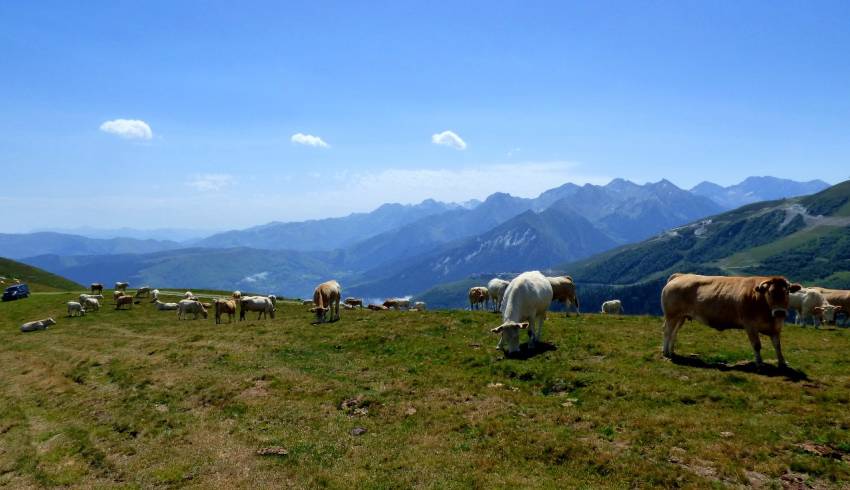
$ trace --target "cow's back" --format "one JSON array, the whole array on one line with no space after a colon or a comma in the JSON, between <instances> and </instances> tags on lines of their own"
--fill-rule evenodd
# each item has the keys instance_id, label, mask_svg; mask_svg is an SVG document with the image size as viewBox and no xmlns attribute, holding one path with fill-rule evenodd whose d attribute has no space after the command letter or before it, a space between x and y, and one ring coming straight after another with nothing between
<instances>
[{"instance_id":1,"label":"cow's back","mask_svg":"<svg viewBox=\"0 0 850 490\"><path fill-rule=\"evenodd\" d=\"M552 287L547 278L537 271L522 273L511 281L506 289L503 301L503 317L504 321L511 321L520 322L525 320L530 313L545 313L553 297Z\"/></svg>"}]
</instances>

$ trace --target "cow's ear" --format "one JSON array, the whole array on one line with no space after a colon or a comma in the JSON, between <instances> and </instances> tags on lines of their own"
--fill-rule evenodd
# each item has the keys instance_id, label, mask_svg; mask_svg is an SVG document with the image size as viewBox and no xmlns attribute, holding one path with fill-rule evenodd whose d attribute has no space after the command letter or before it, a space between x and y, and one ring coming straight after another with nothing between
<instances>
[{"instance_id":1,"label":"cow's ear","mask_svg":"<svg viewBox=\"0 0 850 490\"><path fill-rule=\"evenodd\" d=\"M758 293L763 293L767 291L770 285L771 280L766 280L759 284L755 289Z\"/></svg>"},{"instance_id":2,"label":"cow's ear","mask_svg":"<svg viewBox=\"0 0 850 490\"><path fill-rule=\"evenodd\" d=\"M529 327L529 323L527 322L523 322L518 325L520 329L526 329Z\"/></svg>"},{"instance_id":3,"label":"cow's ear","mask_svg":"<svg viewBox=\"0 0 850 490\"><path fill-rule=\"evenodd\" d=\"M795 284L791 284L789 288L789 292L793 293L801 290L802 288L803 287L799 284L793 283Z\"/></svg>"}]
</instances>

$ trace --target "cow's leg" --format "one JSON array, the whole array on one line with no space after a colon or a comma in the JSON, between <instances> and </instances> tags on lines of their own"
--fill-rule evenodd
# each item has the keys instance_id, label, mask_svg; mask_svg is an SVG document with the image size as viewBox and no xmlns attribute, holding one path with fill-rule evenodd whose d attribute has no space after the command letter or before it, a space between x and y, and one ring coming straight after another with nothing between
<instances>
[{"instance_id":1,"label":"cow's leg","mask_svg":"<svg viewBox=\"0 0 850 490\"><path fill-rule=\"evenodd\" d=\"M664 357L668 358L672 358L674 351L676 334L683 320L676 318L665 317L664 327L662 352Z\"/></svg>"},{"instance_id":2,"label":"cow's leg","mask_svg":"<svg viewBox=\"0 0 850 490\"><path fill-rule=\"evenodd\" d=\"M775 350L777 358L778 363L778 367L783 368L788 366L781 351L781 346L780 333L778 332L771 335L771 340Z\"/></svg>"},{"instance_id":3,"label":"cow's leg","mask_svg":"<svg viewBox=\"0 0 850 490\"><path fill-rule=\"evenodd\" d=\"M532 316L532 317L528 319L528 345L529 349L534 349L537 339L537 331L536 316Z\"/></svg>"},{"instance_id":4,"label":"cow's leg","mask_svg":"<svg viewBox=\"0 0 850 490\"><path fill-rule=\"evenodd\" d=\"M761 366L763 364L761 354L761 343L758 331L753 329L747 329L746 333L749 339L755 354L755 359L757 366Z\"/></svg>"},{"instance_id":5,"label":"cow's leg","mask_svg":"<svg viewBox=\"0 0 850 490\"><path fill-rule=\"evenodd\" d=\"M542 336L543 326L545 318L545 314L538 319L538 325L536 330L535 339L536 342L541 342L542 340Z\"/></svg>"}]
</instances>

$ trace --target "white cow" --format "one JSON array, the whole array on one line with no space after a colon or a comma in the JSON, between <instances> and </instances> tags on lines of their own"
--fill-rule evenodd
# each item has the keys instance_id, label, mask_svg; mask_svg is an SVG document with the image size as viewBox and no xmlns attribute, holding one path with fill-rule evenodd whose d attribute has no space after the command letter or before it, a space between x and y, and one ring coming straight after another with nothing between
<instances>
[{"instance_id":1,"label":"white cow","mask_svg":"<svg viewBox=\"0 0 850 490\"><path fill-rule=\"evenodd\" d=\"M207 317L207 311L201 303L195 300L183 299L178 304L178 319L184 319L188 317L188 314L193 314L193 319L197 319L199 314L201 314L205 320Z\"/></svg>"},{"instance_id":2,"label":"white cow","mask_svg":"<svg viewBox=\"0 0 850 490\"><path fill-rule=\"evenodd\" d=\"M414 308L418 310L419 311L424 311L427 309L427 305L425 302L419 301L414 303Z\"/></svg>"},{"instance_id":3,"label":"white cow","mask_svg":"<svg viewBox=\"0 0 850 490\"><path fill-rule=\"evenodd\" d=\"M548 309L553 297L553 291L551 285L544 275L538 271L523 272L511 281L505 291L503 299L503 324L490 331L502 335L496 349L501 349L508 354L516 353L520 350L519 341L519 329L528 329L529 339L528 344L529 348L534 348L535 344L541 340L543 325Z\"/></svg>"},{"instance_id":4,"label":"white cow","mask_svg":"<svg viewBox=\"0 0 850 490\"><path fill-rule=\"evenodd\" d=\"M89 297L90 298L85 298L82 304L85 309L89 311L98 311L100 308L100 303L97 298Z\"/></svg>"},{"instance_id":5,"label":"white cow","mask_svg":"<svg viewBox=\"0 0 850 490\"><path fill-rule=\"evenodd\" d=\"M157 310L163 311L167 311L178 310L179 306L177 303L164 303L157 300L155 303Z\"/></svg>"},{"instance_id":6,"label":"white cow","mask_svg":"<svg viewBox=\"0 0 850 490\"><path fill-rule=\"evenodd\" d=\"M189 300L195 300L196 298L194 294L190 291L186 291L183 296L184 299Z\"/></svg>"},{"instance_id":7,"label":"white cow","mask_svg":"<svg viewBox=\"0 0 850 490\"><path fill-rule=\"evenodd\" d=\"M802 289L799 291L789 294L789 309L793 309L797 312L795 324L800 325L805 325L805 321L809 318L812 318L813 323L817 328L824 320L828 323L834 322L836 313L839 308L833 305L829 304L821 292L814 289Z\"/></svg>"},{"instance_id":8,"label":"white cow","mask_svg":"<svg viewBox=\"0 0 850 490\"><path fill-rule=\"evenodd\" d=\"M271 301L274 306L276 307L276 303L277 299L276 295L272 294L271 294L267 296Z\"/></svg>"},{"instance_id":9,"label":"white cow","mask_svg":"<svg viewBox=\"0 0 850 490\"><path fill-rule=\"evenodd\" d=\"M258 320L263 317L269 316L274 320L276 308L268 297L258 296L249 296L247 297L242 297L240 301L240 321L245 320L247 311L258 311Z\"/></svg>"},{"instance_id":10,"label":"white cow","mask_svg":"<svg viewBox=\"0 0 850 490\"><path fill-rule=\"evenodd\" d=\"M602 304L601 311L602 314L609 314L622 315L624 312L621 301L619 300L610 300L606 301Z\"/></svg>"},{"instance_id":11,"label":"white cow","mask_svg":"<svg viewBox=\"0 0 850 490\"><path fill-rule=\"evenodd\" d=\"M487 287L489 298L492 303L493 309L495 311L501 311L503 298L506 290L509 284L509 281L497 278L489 280Z\"/></svg>"},{"instance_id":12,"label":"white cow","mask_svg":"<svg viewBox=\"0 0 850 490\"><path fill-rule=\"evenodd\" d=\"M50 318L34 321L29 322L22 324L20 328L21 332L30 332L40 330L46 330L49 326L57 324L56 322L51 316Z\"/></svg>"},{"instance_id":13,"label":"white cow","mask_svg":"<svg viewBox=\"0 0 850 490\"><path fill-rule=\"evenodd\" d=\"M67 305L68 315L69 317L74 316L85 316L86 311L79 302L68 301L66 305Z\"/></svg>"},{"instance_id":14,"label":"white cow","mask_svg":"<svg viewBox=\"0 0 850 490\"><path fill-rule=\"evenodd\" d=\"M103 295L101 294L91 295L93 294L80 294L79 298L79 302L83 305L86 301L86 299L90 299L89 298L98 300L98 301L103 299Z\"/></svg>"},{"instance_id":15,"label":"white cow","mask_svg":"<svg viewBox=\"0 0 850 490\"><path fill-rule=\"evenodd\" d=\"M151 302L155 302L154 303L158 301L160 292L159 291L158 289L153 289L151 292Z\"/></svg>"}]
</instances>

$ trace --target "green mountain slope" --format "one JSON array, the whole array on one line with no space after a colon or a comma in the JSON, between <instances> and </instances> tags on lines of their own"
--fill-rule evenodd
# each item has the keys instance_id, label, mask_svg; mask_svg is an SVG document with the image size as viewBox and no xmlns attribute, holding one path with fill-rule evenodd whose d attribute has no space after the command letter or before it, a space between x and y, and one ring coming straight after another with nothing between
<instances>
[{"instance_id":1,"label":"green mountain slope","mask_svg":"<svg viewBox=\"0 0 850 490\"><path fill-rule=\"evenodd\" d=\"M38 268L9 259L0 257L0 276L7 278L5 279L0 279L6 283L0 286L3 289L12 283L11 279L18 279L29 286L31 291L36 292L67 291L72 291L84 289L82 285L78 284L63 277L50 273Z\"/></svg>"},{"instance_id":2,"label":"green mountain slope","mask_svg":"<svg viewBox=\"0 0 850 490\"><path fill-rule=\"evenodd\" d=\"M679 271L734 275L778 274L803 283L850 289L850 180L810 196L754 204L677 228L638 244L625 246L585 260L562 266L588 291L598 288L609 290L609 294L634 292L634 305L624 302L627 311L634 313L657 313L660 288L669 274Z\"/></svg>"}]
</instances>

